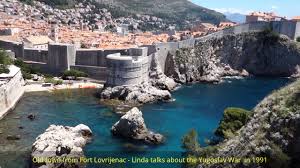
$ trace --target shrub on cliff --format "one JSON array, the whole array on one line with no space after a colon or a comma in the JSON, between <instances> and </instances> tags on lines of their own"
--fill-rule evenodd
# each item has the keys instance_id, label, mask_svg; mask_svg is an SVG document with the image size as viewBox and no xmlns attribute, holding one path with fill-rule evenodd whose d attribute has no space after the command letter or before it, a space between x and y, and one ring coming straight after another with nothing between
<instances>
[{"instance_id":1,"label":"shrub on cliff","mask_svg":"<svg viewBox=\"0 0 300 168\"><path fill-rule=\"evenodd\" d=\"M82 77L87 77L88 75L84 72L78 70L70 69L72 70L68 70L64 71L63 75L62 76L63 79L66 80L72 78L76 80L77 78Z\"/></svg>"},{"instance_id":2,"label":"shrub on cliff","mask_svg":"<svg viewBox=\"0 0 300 168\"><path fill-rule=\"evenodd\" d=\"M10 71L6 66L2 65L0 65L0 74L4 73L8 74Z\"/></svg>"},{"instance_id":3,"label":"shrub on cliff","mask_svg":"<svg viewBox=\"0 0 300 168\"><path fill-rule=\"evenodd\" d=\"M198 141L198 135L196 130L194 129L191 130L183 137L182 142L182 147L189 153L195 153L199 151L200 149L200 145Z\"/></svg>"},{"instance_id":4,"label":"shrub on cliff","mask_svg":"<svg viewBox=\"0 0 300 168\"><path fill-rule=\"evenodd\" d=\"M198 140L198 136L196 131L195 129L191 129L182 139L182 147L186 150L186 154L185 152L187 158L193 158L197 160L196 162L192 162L186 163L183 165L185 168L196 168L199 163L198 157L209 157L218 150L218 147L216 146L209 146L201 148Z\"/></svg>"},{"instance_id":5,"label":"shrub on cliff","mask_svg":"<svg viewBox=\"0 0 300 168\"><path fill-rule=\"evenodd\" d=\"M297 40L295 41L300 42L300 36L295 39Z\"/></svg>"},{"instance_id":6,"label":"shrub on cliff","mask_svg":"<svg viewBox=\"0 0 300 168\"><path fill-rule=\"evenodd\" d=\"M251 112L241 108L234 108L233 107L225 109L223 116L223 118L220 123L219 126L215 132L215 134L222 137L226 139L231 137L243 126L244 126L249 119Z\"/></svg>"},{"instance_id":7,"label":"shrub on cliff","mask_svg":"<svg viewBox=\"0 0 300 168\"><path fill-rule=\"evenodd\" d=\"M270 28L266 28L259 34L263 39L264 44L271 44L273 45L279 41L280 37L279 33L278 33L274 31Z\"/></svg>"},{"instance_id":8,"label":"shrub on cliff","mask_svg":"<svg viewBox=\"0 0 300 168\"><path fill-rule=\"evenodd\" d=\"M275 168L288 168L290 167L290 163L291 159L287 154L283 152L281 148L277 145L273 143L270 144L271 150L272 151L268 154L269 159L268 164L267 162L268 167Z\"/></svg>"}]
</instances>

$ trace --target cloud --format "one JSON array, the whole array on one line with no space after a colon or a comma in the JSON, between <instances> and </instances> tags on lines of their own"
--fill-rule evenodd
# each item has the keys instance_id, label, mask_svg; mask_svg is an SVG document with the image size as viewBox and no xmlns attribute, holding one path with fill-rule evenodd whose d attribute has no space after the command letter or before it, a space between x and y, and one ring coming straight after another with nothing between
<instances>
[{"instance_id":1,"label":"cloud","mask_svg":"<svg viewBox=\"0 0 300 168\"><path fill-rule=\"evenodd\" d=\"M279 6L274 5L270 7L274 10L279 8L277 7Z\"/></svg>"},{"instance_id":2,"label":"cloud","mask_svg":"<svg viewBox=\"0 0 300 168\"><path fill-rule=\"evenodd\" d=\"M245 10L233 8L214 8L213 10L223 13L235 13L244 14L245 15L250 13L254 11L252 10Z\"/></svg>"}]
</instances>

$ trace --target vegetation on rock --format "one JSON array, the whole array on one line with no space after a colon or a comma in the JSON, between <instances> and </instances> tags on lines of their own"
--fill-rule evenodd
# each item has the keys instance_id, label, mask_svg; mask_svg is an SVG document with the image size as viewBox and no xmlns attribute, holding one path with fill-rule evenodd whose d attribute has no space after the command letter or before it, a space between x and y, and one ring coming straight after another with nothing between
<instances>
[{"instance_id":1,"label":"vegetation on rock","mask_svg":"<svg viewBox=\"0 0 300 168\"><path fill-rule=\"evenodd\" d=\"M197 131L194 129L191 130L183 137L182 142L182 146L187 152L188 153L194 154L200 151L200 144L199 144Z\"/></svg>"},{"instance_id":2,"label":"vegetation on rock","mask_svg":"<svg viewBox=\"0 0 300 168\"><path fill-rule=\"evenodd\" d=\"M249 119L249 117L251 114L251 112L247 110L240 108L235 108L231 107L224 110L223 118L220 123L219 126L215 132L215 134L222 137L226 139L234 136L236 132L237 131L243 126L244 126Z\"/></svg>"},{"instance_id":3,"label":"vegetation on rock","mask_svg":"<svg viewBox=\"0 0 300 168\"><path fill-rule=\"evenodd\" d=\"M274 31L270 28L265 28L259 35L263 38L264 44L269 44L273 45L277 43L280 39L280 37L279 33L278 33Z\"/></svg>"},{"instance_id":4,"label":"vegetation on rock","mask_svg":"<svg viewBox=\"0 0 300 168\"><path fill-rule=\"evenodd\" d=\"M23 60L19 59L17 59L14 61L14 65L22 69L21 70L24 80L25 79L32 79L32 75L30 74L34 74L38 73L38 70L26 64Z\"/></svg>"},{"instance_id":5,"label":"vegetation on rock","mask_svg":"<svg viewBox=\"0 0 300 168\"><path fill-rule=\"evenodd\" d=\"M298 42L300 42L300 37L297 37L296 40Z\"/></svg>"},{"instance_id":6,"label":"vegetation on rock","mask_svg":"<svg viewBox=\"0 0 300 168\"><path fill-rule=\"evenodd\" d=\"M198 139L198 135L196 130L195 129L191 129L182 139L182 146L186 151L186 157L193 158L204 157L208 157L218 149L218 147L216 146L209 146L201 148ZM197 162L191 163L185 163L184 167L189 168L195 168L199 164L198 161Z\"/></svg>"},{"instance_id":7,"label":"vegetation on rock","mask_svg":"<svg viewBox=\"0 0 300 168\"><path fill-rule=\"evenodd\" d=\"M268 157L271 159L268 162L268 166L272 168L289 168L290 161L290 157L282 151L282 149L277 145L273 143L271 143L271 151Z\"/></svg>"}]
</instances>

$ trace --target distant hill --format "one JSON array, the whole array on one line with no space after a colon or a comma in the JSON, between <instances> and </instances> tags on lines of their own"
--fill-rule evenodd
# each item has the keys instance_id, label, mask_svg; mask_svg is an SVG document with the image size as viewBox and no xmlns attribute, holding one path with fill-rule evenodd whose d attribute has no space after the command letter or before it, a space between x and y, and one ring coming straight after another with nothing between
<instances>
[{"instance_id":1,"label":"distant hill","mask_svg":"<svg viewBox=\"0 0 300 168\"><path fill-rule=\"evenodd\" d=\"M188 24L192 22L199 21L207 22L217 24L221 21L227 20L224 15L215 11L199 6L187 0L88 0L84 1L80 0L38 0L46 3L46 4L62 8L70 8L76 4L80 2L89 2L94 4L98 6L99 8L102 7L108 8L114 17L119 17L131 15L136 14L142 14L146 15L155 16L164 19L167 23Z\"/></svg>"},{"instance_id":2,"label":"distant hill","mask_svg":"<svg viewBox=\"0 0 300 168\"><path fill-rule=\"evenodd\" d=\"M239 23L245 23L246 19L246 16L242 14L238 13L224 13L227 19L234 22Z\"/></svg>"}]
</instances>

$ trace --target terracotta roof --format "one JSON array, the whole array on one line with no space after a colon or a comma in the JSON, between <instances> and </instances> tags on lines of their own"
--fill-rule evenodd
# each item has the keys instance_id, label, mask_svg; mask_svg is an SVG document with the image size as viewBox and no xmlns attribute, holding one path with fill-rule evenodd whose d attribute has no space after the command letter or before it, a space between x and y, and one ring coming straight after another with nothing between
<instances>
[{"instance_id":1,"label":"terracotta roof","mask_svg":"<svg viewBox=\"0 0 300 168\"><path fill-rule=\"evenodd\" d=\"M291 19L293 20L300 20L300 16L296 16Z\"/></svg>"}]
</instances>

